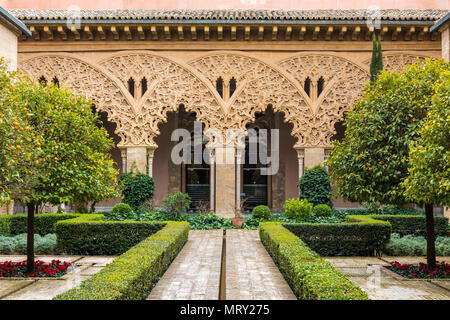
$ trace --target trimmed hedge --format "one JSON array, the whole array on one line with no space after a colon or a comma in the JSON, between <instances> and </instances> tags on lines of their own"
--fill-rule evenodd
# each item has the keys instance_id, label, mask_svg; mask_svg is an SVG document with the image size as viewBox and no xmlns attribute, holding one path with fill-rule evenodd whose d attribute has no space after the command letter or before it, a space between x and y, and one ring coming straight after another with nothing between
<instances>
[{"instance_id":1,"label":"trimmed hedge","mask_svg":"<svg viewBox=\"0 0 450 320\"><path fill-rule=\"evenodd\" d=\"M420 216L421 215L369 215L368 217L379 220L388 221L392 226L392 232L400 234L402 236L410 234L415 235L426 236L426 218L424 215ZM449 220L447 217L435 216L435 235L445 235L447 231L447 228ZM352 216L347 216L347 221L352 222Z\"/></svg>"},{"instance_id":2,"label":"trimmed hedge","mask_svg":"<svg viewBox=\"0 0 450 320\"><path fill-rule=\"evenodd\" d=\"M360 288L356 286L341 273L334 269L330 263L322 259L317 253L312 250L294 234L277 222L268 222L260 224L259 232L261 240L266 249L269 253L294 292L298 299L317 300L368 300L367 294Z\"/></svg>"},{"instance_id":3,"label":"trimmed hedge","mask_svg":"<svg viewBox=\"0 0 450 320\"><path fill-rule=\"evenodd\" d=\"M55 232L57 236L57 249L66 254L77 255L120 255L132 247L163 228L166 223L162 223L147 221L107 221L103 220L103 215L99 214L86 214L74 219L61 221L55 223Z\"/></svg>"},{"instance_id":4,"label":"trimmed hedge","mask_svg":"<svg viewBox=\"0 0 450 320\"><path fill-rule=\"evenodd\" d=\"M34 233L43 236L47 234L54 233L54 227L55 223L61 220L73 219L82 215L80 214L75 214L67 213L63 214L53 213L46 213L44 214L36 214L34 222ZM16 214L10 215L0 216L0 234L5 236L22 234L23 233L27 233L27 214Z\"/></svg>"},{"instance_id":5,"label":"trimmed hedge","mask_svg":"<svg viewBox=\"0 0 450 320\"><path fill-rule=\"evenodd\" d=\"M185 222L167 222L164 228L152 235L123 254L114 261L99 272L83 282L77 287L55 297L54 300L141 300L146 298L154 286L187 241L189 230L189 224Z\"/></svg>"},{"instance_id":6,"label":"trimmed hedge","mask_svg":"<svg viewBox=\"0 0 450 320\"><path fill-rule=\"evenodd\" d=\"M369 216L362 215L358 216L347 216L347 222L343 223L289 223L282 225L297 236L309 246L313 250L323 256L351 256L372 255L377 251L381 251L390 239L391 229L390 223L385 221L376 220Z\"/></svg>"}]
</instances>

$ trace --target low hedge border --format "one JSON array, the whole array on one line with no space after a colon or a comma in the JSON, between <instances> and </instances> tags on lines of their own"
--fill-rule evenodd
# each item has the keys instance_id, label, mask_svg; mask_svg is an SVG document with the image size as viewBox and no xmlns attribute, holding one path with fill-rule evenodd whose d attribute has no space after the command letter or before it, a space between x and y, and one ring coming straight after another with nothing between
<instances>
[{"instance_id":1,"label":"low hedge border","mask_svg":"<svg viewBox=\"0 0 450 320\"><path fill-rule=\"evenodd\" d=\"M298 299L317 300L369 300L367 294L360 288L356 286L341 273L334 269L330 263L324 260L315 252L311 249L295 235L284 227L281 223L275 222L266 222L260 224L259 232L261 240L266 249L271 256L295 294Z\"/></svg>"},{"instance_id":2,"label":"low hedge border","mask_svg":"<svg viewBox=\"0 0 450 320\"><path fill-rule=\"evenodd\" d=\"M67 220L59 221L55 224L54 231L57 237L57 250L65 254L76 255L119 255L123 253L140 242L162 229L167 223L148 221L105 221L102 214L83 214L76 218Z\"/></svg>"},{"instance_id":3,"label":"low hedge border","mask_svg":"<svg viewBox=\"0 0 450 320\"><path fill-rule=\"evenodd\" d=\"M392 226L392 232L400 234L402 236L410 234L415 235L426 236L426 217L417 215L368 215L367 217L372 218L377 220L388 221ZM435 216L435 235L445 235L447 231L449 220L447 217L439 216ZM361 220L363 216L358 215L356 216L350 215L346 217L348 222L352 222L357 216L356 220Z\"/></svg>"},{"instance_id":4,"label":"low hedge border","mask_svg":"<svg viewBox=\"0 0 450 320\"><path fill-rule=\"evenodd\" d=\"M82 214L77 214L67 213L63 214L55 213L46 213L42 214L36 214L34 221L34 230L36 234L43 236L50 233L54 233L54 227L55 223L61 220L73 219L82 216ZM23 233L27 233L27 214L16 214L10 215L0 216L0 235L8 236L21 234Z\"/></svg>"},{"instance_id":5,"label":"low hedge border","mask_svg":"<svg viewBox=\"0 0 450 320\"><path fill-rule=\"evenodd\" d=\"M321 224L313 223L286 223L282 225L293 233L308 245L314 251L323 256L349 256L372 255L377 252L380 252L389 241L391 232L391 226L389 222L378 220L365 215L351 216L347 216L347 222L341 223L325 223Z\"/></svg>"},{"instance_id":6,"label":"low hedge border","mask_svg":"<svg viewBox=\"0 0 450 320\"><path fill-rule=\"evenodd\" d=\"M55 297L54 300L141 300L146 298L154 286L187 241L189 230L189 224L185 222L165 222L165 227L127 251L99 272L83 282L77 287L63 293Z\"/></svg>"}]
</instances>

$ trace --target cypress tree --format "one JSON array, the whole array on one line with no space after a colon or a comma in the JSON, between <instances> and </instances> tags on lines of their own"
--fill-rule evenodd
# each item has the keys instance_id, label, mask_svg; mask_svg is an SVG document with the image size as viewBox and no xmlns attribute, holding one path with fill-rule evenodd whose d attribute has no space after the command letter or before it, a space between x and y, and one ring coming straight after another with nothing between
<instances>
[{"instance_id":1,"label":"cypress tree","mask_svg":"<svg viewBox=\"0 0 450 320\"><path fill-rule=\"evenodd\" d=\"M377 37L374 31L372 38L373 45L371 61L370 68L370 81L372 82L376 81L378 75L383 68L382 58L381 43L381 37Z\"/></svg>"}]
</instances>

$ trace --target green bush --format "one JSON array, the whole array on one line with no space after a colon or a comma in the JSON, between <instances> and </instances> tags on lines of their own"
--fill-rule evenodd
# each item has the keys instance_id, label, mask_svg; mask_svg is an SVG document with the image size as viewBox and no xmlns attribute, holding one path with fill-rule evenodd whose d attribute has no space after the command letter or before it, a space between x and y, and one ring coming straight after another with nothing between
<instances>
[{"instance_id":1,"label":"green bush","mask_svg":"<svg viewBox=\"0 0 450 320\"><path fill-rule=\"evenodd\" d=\"M253 208L252 213L253 218L258 219L262 219L266 220L270 218L270 214L271 214L269 207L264 205L260 205Z\"/></svg>"},{"instance_id":2,"label":"green bush","mask_svg":"<svg viewBox=\"0 0 450 320\"><path fill-rule=\"evenodd\" d=\"M154 192L154 182L153 178L145 174L138 173L133 176L126 175L122 177L121 182L123 197L124 197L123 202L130 205L135 211L139 210L141 205L145 202L152 199Z\"/></svg>"},{"instance_id":3,"label":"green bush","mask_svg":"<svg viewBox=\"0 0 450 320\"><path fill-rule=\"evenodd\" d=\"M408 235L402 237L396 233L392 233L390 241L386 245L384 252L389 255L396 256L426 256L426 251L427 245L426 238L420 236ZM436 241L435 243L437 256L450 256L450 237L436 237Z\"/></svg>"},{"instance_id":4,"label":"green bush","mask_svg":"<svg viewBox=\"0 0 450 320\"><path fill-rule=\"evenodd\" d=\"M189 225L184 222L169 222L161 230L150 236L120 256L100 271L88 279L84 281L77 287L55 297L54 300L141 300L145 299L173 260L177 255L187 241L189 230Z\"/></svg>"},{"instance_id":5,"label":"green bush","mask_svg":"<svg viewBox=\"0 0 450 320\"><path fill-rule=\"evenodd\" d=\"M370 215L366 216L379 220L388 221L392 226L392 233L399 233L401 236L410 234L417 235L426 235L426 219L424 215ZM448 218L444 217L435 217L435 235L445 235L447 230L448 222Z\"/></svg>"},{"instance_id":6,"label":"green bush","mask_svg":"<svg viewBox=\"0 0 450 320\"><path fill-rule=\"evenodd\" d=\"M166 224L147 221L103 221L103 215L97 214L89 214L70 220L61 221L55 224L55 232L57 236L57 247L62 253L74 255L119 255L138 243L161 229Z\"/></svg>"},{"instance_id":7,"label":"green bush","mask_svg":"<svg viewBox=\"0 0 450 320\"><path fill-rule=\"evenodd\" d=\"M331 217L332 213L332 210L328 205L324 204L320 204L313 207L312 212L315 216L322 217Z\"/></svg>"},{"instance_id":8,"label":"green bush","mask_svg":"<svg viewBox=\"0 0 450 320\"><path fill-rule=\"evenodd\" d=\"M285 213L288 218L295 219L304 219L310 215L312 211L313 204L309 203L306 199L302 199L296 198L297 199L292 198L287 200L284 206L285 210Z\"/></svg>"},{"instance_id":9,"label":"green bush","mask_svg":"<svg viewBox=\"0 0 450 320\"><path fill-rule=\"evenodd\" d=\"M59 221L62 220L72 219L80 216L80 214L69 214L71 213L61 214L48 213L44 214L36 214L34 220L34 234L45 235L50 233L54 233L54 224ZM24 233L27 233L27 214L15 214L13 215L0 216L0 235L16 235Z\"/></svg>"},{"instance_id":10,"label":"green bush","mask_svg":"<svg viewBox=\"0 0 450 320\"><path fill-rule=\"evenodd\" d=\"M372 255L377 251L381 251L389 240L391 231L391 225L387 222L373 219L367 216L348 216L352 218L352 223L323 223L319 224L315 223L293 223L283 224L283 226L300 238L303 241L313 250L323 256L353 256Z\"/></svg>"},{"instance_id":11,"label":"green bush","mask_svg":"<svg viewBox=\"0 0 450 320\"><path fill-rule=\"evenodd\" d=\"M136 215L130 205L129 205L125 203L121 203L114 205L114 206L110 212L108 212L104 213L104 216L105 220L121 221L126 220L134 220L136 219Z\"/></svg>"},{"instance_id":12,"label":"green bush","mask_svg":"<svg viewBox=\"0 0 450 320\"><path fill-rule=\"evenodd\" d=\"M368 296L363 290L356 286L341 273L333 268L330 263L322 259L295 235L285 228L279 223L269 222L260 224L259 232L261 240L266 249L271 256L292 289L298 299L317 300L368 300Z\"/></svg>"},{"instance_id":13,"label":"green bush","mask_svg":"<svg viewBox=\"0 0 450 320\"><path fill-rule=\"evenodd\" d=\"M300 190L300 199L305 199L314 205L325 204L332 207L331 194L331 190L330 177L328 173L327 169L321 166L316 166L310 169L309 169L303 174L298 183Z\"/></svg>"},{"instance_id":14,"label":"green bush","mask_svg":"<svg viewBox=\"0 0 450 320\"><path fill-rule=\"evenodd\" d=\"M13 236L0 236L0 254L26 254L27 250L27 233L17 235ZM46 234L45 236L41 236L38 234L34 234L34 243L35 253L40 254L51 254L55 253L57 239L55 234Z\"/></svg>"},{"instance_id":15,"label":"green bush","mask_svg":"<svg viewBox=\"0 0 450 320\"><path fill-rule=\"evenodd\" d=\"M165 205L163 209L169 213L173 214L175 219L179 217L182 214L186 213L190 206L191 202L190 196L189 195L176 190L174 190L166 196L164 197L163 201Z\"/></svg>"}]
</instances>

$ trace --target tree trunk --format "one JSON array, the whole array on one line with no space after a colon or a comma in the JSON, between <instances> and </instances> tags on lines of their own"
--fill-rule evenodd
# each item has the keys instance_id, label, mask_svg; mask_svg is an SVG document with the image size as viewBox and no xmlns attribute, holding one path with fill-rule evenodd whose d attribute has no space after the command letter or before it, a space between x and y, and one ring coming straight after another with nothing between
<instances>
[{"instance_id":1,"label":"tree trunk","mask_svg":"<svg viewBox=\"0 0 450 320\"><path fill-rule=\"evenodd\" d=\"M36 207L33 203L28 203L27 206L28 215L27 218L27 273L33 273L34 271L35 264L34 257L34 215Z\"/></svg>"},{"instance_id":2,"label":"tree trunk","mask_svg":"<svg viewBox=\"0 0 450 320\"><path fill-rule=\"evenodd\" d=\"M425 207L426 221L427 243L427 261L428 269L433 270L433 272L436 267L436 262L435 241L434 218L433 209L433 205L431 204L426 204Z\"/></svg>"}]
</instances>

